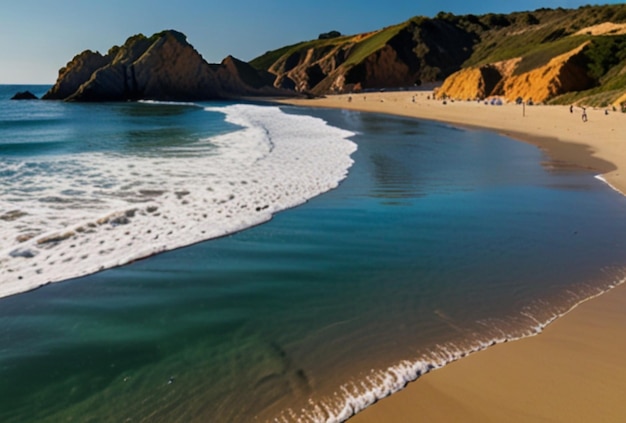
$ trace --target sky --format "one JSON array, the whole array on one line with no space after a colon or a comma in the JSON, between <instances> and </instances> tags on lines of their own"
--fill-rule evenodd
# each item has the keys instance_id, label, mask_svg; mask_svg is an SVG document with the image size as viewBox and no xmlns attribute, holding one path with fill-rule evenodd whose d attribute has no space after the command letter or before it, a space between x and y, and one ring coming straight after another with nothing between
<instances>
[{"instance_id":1,"label":"sky","mask_svg":"<svg viewBox=\"0 0 626 423\"><path fill-rule=\"evenodd\" d=\"M88 49L105 53L113 46L123 44L128 37L140 33L148 36L166 29L175 29L186 34L189 42L211 63L218 63L228 55L247 61L259 56L265 52L302 41L316 39L320 33L336 30L345 35L371 31L402 22L417 15L432 17L441 11L462 14L506 13L514 11L530 11L540 8L575 8L587 4L622 4L624 0L518 0L514 1L486 0L277 0L111 0L102 1L81 0L3 0L0 4L0 84L38 83L51 84L55 82L59 70L77 54Z\"/></svg>"}]
</instances>

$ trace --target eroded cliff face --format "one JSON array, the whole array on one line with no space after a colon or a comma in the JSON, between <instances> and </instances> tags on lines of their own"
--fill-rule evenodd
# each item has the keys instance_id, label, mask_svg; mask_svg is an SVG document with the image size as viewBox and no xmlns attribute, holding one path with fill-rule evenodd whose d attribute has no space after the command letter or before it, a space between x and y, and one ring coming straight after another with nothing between
<instances>
[{"instance_id":1,"label":"eroded cliff face","mask_svg":"<svg viewBox=\"0 0 626 423\"><path fill-rule=\"evenodd\" d=\"M216 76L220 86L222 94L228 96L256 96L292 95L294 93L287 89L273 88L274 79L273 75L265 71L257 71L247 63L230 56L224 59L220 65L215 67Z\"/></svg>"},{"instance_id":2,"label":"eroded cliff face","mask_svg":"<svg viewBox=\"0 0 626 423\"><path fill-rule=\"evenodd\" d=\"M446 79L437 91L437 97L442 98L451 97L457 99L464 99L469 100L482 99L492 95L496 86L501 83L503 76L495 66L490 65L473 68L467 68L457 72Z\"/></svg>"},{"instance_id":3,"label":"eroded cliff face","mask_svg":"<svg viewBox=\"0 0 626 423\"><path fill-rule=\"evenodd\" d=\"M405 25L394 33L388 29L355 36L342 38L340 42L324 44L284 55L269 67L268 71L275 75L275 86L292 88L300 92L307 92L318 95L335 92L392 87L408 87L425 82L432 82L441 80L460 67L471 54L471 47L476 40L473 35L445 21L439 20L425 20ZM384 43L379 43L379 39L392 33Z\"/></svg>"},{"instance_id":4,"label":"eroded cliff face","mask_svg":"<svg viewBox=\"0 0 626 423\"><path fill-rule=\"evenodd\" d=\"M334 74L345 61L352 49L361 37L355 37L346 41L340 45L334 45L317 48L310 48L281 58L272 65L268 70L275 78L274 85L276 87L293 89L299 92L307 92L311 91L325 79ZM328 84L333 85L329 80ZM336 77L341 76L337 73Z\"/></svg>"},{"instance_id":5,"label":"eroded cliff face","mask_svg":"<svg viewBox=\"0 0 626 423\"><path fill-rule=\"evenodd\" d=\"M77 91L80 86L91 77L94 72L111 61L109 56L104 56L99 53L88 50L77 55L64 67L59 70L57 82L43 97L43 99L63 99L67 98Z\"/></svg>"},{"instance_id":6,"label":"eroded cliff face","mask_svg":"<svg viewBox=\"0 0 626 423\"><path fill-rule=\"evenodd\" d=\"M567 53L553 58L547 65L525 73L507 78L504 82L500 95L504 96L507 100L512 101L519 97L527 100L531 99L535 102L544 102L559 95L574 91L582 91L593 87L595 81L588 76L582 54L588 43L586 43Z\"/></svg>"},{"instance_id":7,"label":"eroded cliff face","mask_svg":"<svg viewBox=\"0 0 626 423\"><path fill-rule=\"evenodd\" d=\"M48 99L62 99L70 101L119 101L143 99L173 101L188 101L227 98L232 96L261 94L265 95L278 94L265 74L255 70L248 65L233 58L229 58L220 65L210 65L202 57L187 41L185 35L176 31L168 30L148 38L140 34L129 38L123 46L112 48L106 56L90 52L84 52L74 58L65 68L61 70L56 84L43 98Z\"/></svg>"},{"instance_id":8,"label":"eroded cliff face","mask_svg":"<svg viewBox=\"0 0 626 423\"><path fill-rule=\"evenodd\" d=\"M460 70L447 78L437 92L437 98L449 97L457 99L482 99L492 96L500 96L509 101L515 101L520 98L526 101L543 102L567 92L584 90L593 87L595 81L589 77L584 61L583 53L589 43L584 43L578 47L564 54L555 57L545 65L517 75L515 71L521 60L517 59Z\"/></svg>"}]
</instances>

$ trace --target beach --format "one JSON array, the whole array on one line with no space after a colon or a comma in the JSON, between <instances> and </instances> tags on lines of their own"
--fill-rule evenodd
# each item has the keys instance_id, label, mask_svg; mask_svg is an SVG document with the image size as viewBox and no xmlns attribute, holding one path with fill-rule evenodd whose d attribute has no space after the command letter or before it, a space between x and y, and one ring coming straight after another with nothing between
<instances>
[{"instance_id":1,"label":"beach","mask_svg":"<svg viewBox=\"0 0 626 423\"><path fill-rule=\"evenodd\" d=\"M626 151L623 147L624 139L623 135L626 128L626 114L614 112L609 107L607 115L604 109L586 109L587 122L582 121L583 108L574 106L571 113L569 106L550 106L536 105L530 106L507 104L499 106L487 105L481 102L450 101L433 100L432 91L401 91L397 92L371 93L329 96L322 98L307 100L288 100L287 103L311 107L342 108L367 112L384 113L449 123L460 126L490 129L512 138L532 143L546 151L553 160L546 166L575 166L596 171L604 177L608 183L621 192L626 194Z\"/></svg>"},{"instance_id":2,"label":"beach","mask_svg":"<svg viewBox=\"0 0 626 423\"><path fill-rule=\"evenodd\" d=\"M551 324L539 335L497 345L469 356L423 376L400 392L382 400L349 420L356 422L450 422L549 421L553 422L594 421L618 422L626 420L626 359L623 354L626 343L626 287L622 285L602 295L584 302ZM583 108L563 106L487 105L483 103L432 100L432 92L370 93L331 96L308 100L288 100L289 104L311 107L337 108L398 115L449 123L458 126L486 128L519 140L532 143L545 151L550 159L543 165L549 169L572 168L591 170L622 194L626 194L626 150L623 145L626 128L626 115L609 109L586 109L587 121L582 120Z\"/></svg>"},{"instance_id":3,"label":"beach","mask_svg":"<svg viewBox=\"0 0 626 423\"><path fill-rule=\"evenodd\" d=\"M626 274L626 198L593 176L618 169L610 160L589 155L590 146L530 135L505 129L487 130L470 120L462 124L332 108L243 104L118 103L86 105L62 102L13 103L3 99L2 156L2 236L16 244L0 262L0 280L22 289L36 278L22 276L21 270L44 278L65 273L65 280L22 294L4 296L0 310L0 392L0 421L9 423L81 420L189 422L220 421L341 422L353 418L374 421L467 421L476 420L509 421L511 414L533 422L551 414L615 421L623 397L619 315L622 287L592 301L584 301L617 286ZM535 123L517 107L427 100L428 93L369 94L384 113L388 105L447 112ZM607 130L624 115L588 109L589 122L582 123L579 109L536 107L532 116L550 114L576 128L591 125ZM573 336L557 329L589 305L603 313L572 325ZM93 260L109 269L73 279ZM535 354L522 351L529 339L549 342ZM337 107L361 102L344 96L335 98ZM146 260L132 260L143 250L157 248ZM196 242L219 231L230 235ZM435 383L448 373L450 386ZM612 332L605 323L612 320L618 325ZM488 365L471 364L483 356ZM18 243L19 234L35 236ZM465 365L478 375L457 370ZM550 342L552 330L560 337Z\"/></svg>"}]
</instances>

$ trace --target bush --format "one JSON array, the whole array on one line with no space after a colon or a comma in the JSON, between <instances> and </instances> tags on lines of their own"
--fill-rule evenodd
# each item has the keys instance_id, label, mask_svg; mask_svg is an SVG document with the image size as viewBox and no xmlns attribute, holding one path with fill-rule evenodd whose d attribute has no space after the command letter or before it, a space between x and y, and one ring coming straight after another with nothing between
<instances>
[{"instance_id":1,"label":"bush","mask_svg":"<svg viewBox=\"0 0 626 423\"><path fill-rule=\"evenodd\" d=\"M589 74L592 78L599 79L608 72L609 69L626 59L626 36L615 36L611 37L599 37L595 39L590 47L585 54L589 61L588 66Z\"/></svg>"},{"instance_id":2,"label":"bush","mask_svg":"<svg viewBox=\"0 0 626 423\"><path fill-rule=\"evenodd\" d=\"M493 28L498 28L507 27L511 25L511 23L508 19L506 15L489 13L489 14L484 15L482 20L488 27Z\"/></svg>"},{"instance_id":3,"label":"bush","mask_svg":"<svg viewBox=\"0 0 626 423\"><path fill-rule=\"evenodd\" d=\"M329 32L320 34L318 37L319 40L337 38L342 36L342 34L341 33L335 30Z\"/></svg>"}]
</instances>

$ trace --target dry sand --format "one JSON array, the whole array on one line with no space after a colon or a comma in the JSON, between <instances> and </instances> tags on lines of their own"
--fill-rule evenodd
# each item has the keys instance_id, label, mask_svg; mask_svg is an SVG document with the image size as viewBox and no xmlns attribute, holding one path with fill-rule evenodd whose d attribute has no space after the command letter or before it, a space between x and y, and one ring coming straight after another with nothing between
<instances>
[{"instance_id":1,"label":"dry sand","mask_svg":"<svg viewBox=\"0 0 626 423\"><path fill-rule=\"evenodd\" d=\"M626 284L582 304L552 324L540 335L492 347L425 375L402 391L377 403L351 419L350 423L398 422L626 422ZM581 121L582 109L575 107L573 113L565 106L524 106L519 105L489 106L474 102L443 102L427 99L431 92L399 92L330 96L324 99L304 100L288 100L292 104L319 107L343 108L408 116L452 123L458 125L488 128L534 144L545 150L552 159L545 165L585 167L601 174L617 190L626 193L626 114L587 109L588 122Z\"/></svg>"}]
</instances>

